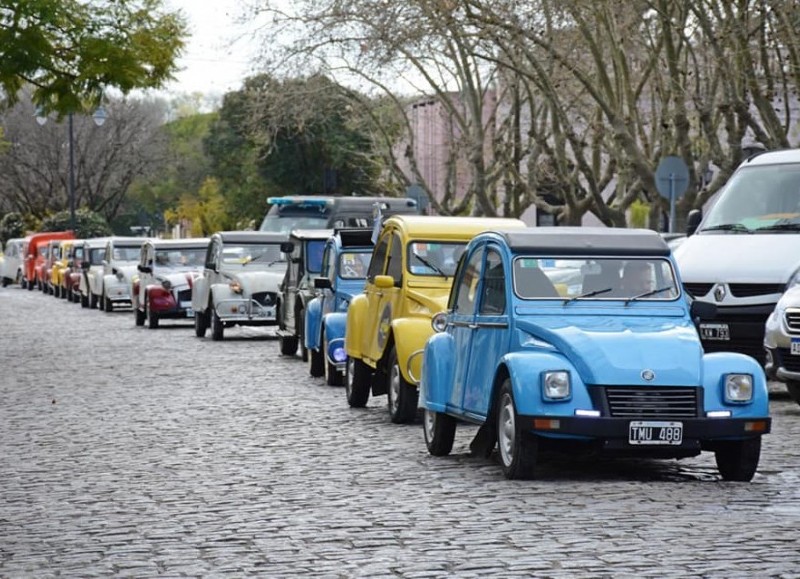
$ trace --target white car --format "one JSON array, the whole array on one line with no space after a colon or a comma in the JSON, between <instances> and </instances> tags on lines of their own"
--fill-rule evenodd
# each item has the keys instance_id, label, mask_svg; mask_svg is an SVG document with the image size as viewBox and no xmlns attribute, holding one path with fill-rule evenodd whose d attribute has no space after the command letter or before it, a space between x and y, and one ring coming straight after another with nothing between
<instances>
[{"instance_id":1,"label":"white car","mask_svg":"<svg viewBox=\"0 0 800 579\"><path fill-rule=\"evenodd\" d=\"M103 261L105 257L106 246L109 238L104 237L102 238L92 238L84 240L80 242L83 249L83 257L81 261L81 267L82 273L78 288L82 308L93 308L97 307L103 272Z\"/></svg>"},{"instance_id":2,"label":"white car","mask_svg":"<svg viewBox=\"0 0 800 579\"><path fill-rule=\"evenodd\" d=\"M785 383L788 391L793 400L800 405L800 285L793 285L783 294L777 303L775 308L768 318L765 325L764 347L766 351L766 358L765 371L769 377Z\"/></svg>"},{"instance_id":3,"label":"white car","mask_svg":"<svg viewBox=\"0 0 800 579\"><path fill-rule=\"evenodd\" d=\"M205 238L197 239L174 239L170 240L154 239L146 241L142 246L137 276L133 280L132 297L135 325L140 326L147 324L148 328L153 329L157 328L161 319L194 319L194 313L191 307L191 290L194 280L202 271L209 240Z\"/></svg>"},{"instance_id":4,"label":"white car","mask_svg":"<svg viewBox=\"0 0 800 579\"><path fill-rule=\"evenodd\" d=\"M132 276L136 273L142 244L147 240L145 238L127 237L110 237L106 244L105 256L102 262L102 282L98 287L92 288L94 293L101 309L111 313L116 305L131 305Z\"/></svg>"},{"instance_id":5,"label":"white car","mask_svg":"<svg viewBox=\"0 0 800 579\"><path fill-rule=\"evenodd\" d=\"M27 243L26 239L20 238L12 238L7 241L4 253L4 259L0 268L0 277L2 281L2 286L5 287L13 283L20 284L23 280L23 268L25 249Z\"/></svg>"},{"instance_id":6,"label":"white car","mask_svg":"<svg viewBox=\"0 0 800 579\"><path fill-rule=\"evenodd\" d=\"M284 277L287 265L286 257L281 251L281 243L287 241L287 235L279 233L241 232L218 232L211 237L208 246L203 273L194 282L192 289L192 308L194 312L196 337L204 337L210 327L212 340L223 340L224 328L236 325L263 326L276 324L276 304L279 287Z\"/></svg>"}]
</instances>

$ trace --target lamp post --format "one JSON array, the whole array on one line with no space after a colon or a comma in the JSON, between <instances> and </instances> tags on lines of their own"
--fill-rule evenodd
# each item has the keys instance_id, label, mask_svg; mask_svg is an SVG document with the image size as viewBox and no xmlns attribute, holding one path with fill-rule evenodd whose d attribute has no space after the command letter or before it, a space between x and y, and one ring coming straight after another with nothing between
<instances>
[{"instance_id":1,"label":"lamp post","mask_svg":"<svg viewBox=\"0 0 800 579\"><path fill-rule=\"evenodd\" d=\"M75 187L74 164L74 137L73 122L74 116L71 111L68 115L68 153L69 162L68 173L68 192L70 216L70 228L74 233L76 230L75 207ZM94 123L98 126L102 126L107 118L107 113L102 105L96 109L92 116ZM39 106L36 111L35 115L37 123L42 127L48 119Z\"/></svg>"}]
</instances>

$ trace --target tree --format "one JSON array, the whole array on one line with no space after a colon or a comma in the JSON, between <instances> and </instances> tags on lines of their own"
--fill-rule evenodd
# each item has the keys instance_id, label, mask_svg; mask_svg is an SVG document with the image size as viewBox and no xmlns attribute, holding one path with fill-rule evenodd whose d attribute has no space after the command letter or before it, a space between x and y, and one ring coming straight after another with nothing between
<instances>
[{"instance_id":1,"label":"tree","mask_svg":"<svg viewBox=\"0 0 800 579\"><path fill-rule=\"evenodd\" d=\"M61 115L82 110L85 102L98 105L106 88L115 86L125 94L136 88L159 88L177 69L175 61L183 47L188 28L181 13L164 11L161 0L98 0L90 2L79 0L0 0L0 87L13 106L22 87L33 86L32 100L46 110L53 110Z\"/></svg>"},{"instance_id":2,"label":"tree","mask_svg":"<svg viewBox=\"0 0 800 579\"><path fill-rule=\"evenodd\" d=\"M26 231L26 227L24 219L22 215L16 212L12 212L4 215L2 219L0 219L0 241L4 244L10 239L23 237Z\"/></svg>"},{"instance_id":3,"label":"tree","mask_svg":"<svg viewBox=\"0 0 800 579\"><path fill-rule=\"evenodd\" d=\"M102 237L112 235L112 231L107 221L99 214L86 209L81 209L76 211L75 216L75 228L74 233L76 238L83 239L98 237ZM71 216L69 211L62 211L51 216L43 220L39 231L64 231L70 229Z\"/></svg>"}]
</instances>

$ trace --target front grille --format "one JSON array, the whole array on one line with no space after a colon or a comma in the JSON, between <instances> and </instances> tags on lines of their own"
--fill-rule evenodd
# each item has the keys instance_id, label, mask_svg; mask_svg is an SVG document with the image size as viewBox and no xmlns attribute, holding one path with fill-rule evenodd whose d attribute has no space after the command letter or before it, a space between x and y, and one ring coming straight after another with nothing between
<instances>
[{"instance_id":1,"label":"front grille","mask_svg":"<svg viewBox=\"0 0 800 579\"><path fill-rule=\"evenodd\" d=\"M784 288L784 284L769 284L745 283L735 284L731 283L729 287L732 295L740 298L783 293Z\"/></svg>"},{"instance_id":2,"label":"front grille","mask_svg":"<svg viewBox=\"0 0 800 579\"><path fill-rule=\"evenodd\" d=\"M192 296L192 292L191 288L186 290L182 290L178 292L178 301L181 302L187 302L191 301Z\"/></svg>"},{"instance_id":3,"label":"front grille","mask_svg":"<svg viewBox=\"0 0 800 579\"><path fill-rule=\"evenodd\" d=\"M787 309L785 313L785 322L788 329L793 332L800 332L800 310L794 309Z\"/></svg>"},{"instance_id":4,"label":"front grille","mask_svg":"<svg viewBox=\"0 0 800 579\"><path fill-rule=\"evenodd\" d=\"M800 372L800 356L796 355L791 355L790 350L786 348L777 348L778 360L778 366L792 372Z\"/></svg>"},{"instance_id":5,"label":"front grille","mask_svg":"<svg viewBox=\"0 0 800 579\"><path fill-rule=\"evenodd\" d=\"M708 294L708 293L714 285L711 283L684 283L683 286L685 290L694 297L702 297Z\"/></svg>"},{"instance_id":6,"label":"front grille","mask_svg":"<svg viewBox=\"0 0 800 579\"><path fill-rule=\"evenodd\" d=\"M277 294L273 292L258 292L252 294L252 299L264 306L268 307L274 305L276 301Z\"/></svg>"},{"instance_id":7,"label":"front grille","mask_svg":"<svg viewBox=\"0 0 800 579\"><path fill-rule=\"evenodd\" d=\"M636 418L655 418L659 419L674 418L690 418L699 416L697 388L685 387L632 387L614 386L605 388L605 392L609 410L611 417Z\"/></svg>"}]
</instances>

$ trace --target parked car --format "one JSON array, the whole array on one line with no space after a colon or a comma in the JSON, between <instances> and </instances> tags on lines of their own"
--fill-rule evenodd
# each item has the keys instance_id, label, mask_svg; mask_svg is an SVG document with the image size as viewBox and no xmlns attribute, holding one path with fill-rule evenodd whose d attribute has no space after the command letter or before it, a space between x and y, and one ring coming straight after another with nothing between
<instances>
[{"instance_id":1,"label":"parked car","mask_svg":"<svg viewBox=\"0 0 800 579\"><path fill-rule=\"evenodd\" d=\"M557 227L480 234L469 244L449 298L447 311L432 320L438 332L427 341L423 357L420 404L424 409L424 436L429 453L443 456L451 452L457 419L481 425L472 446L474 452L487 455L497 446L503 472L507 478L526 478L536 475L539 450L583 451L651 458L685 458L711 450L724 480L750 481L759 463L761 436L771 428L766 378L760 364L752 357L736 353L705 354L693 319L712 315L715 305L687 299L667 243L655 231ZM571 297L560 296L542 265L553 260L562 268L578 268L584 272L582 293Z\"/></svg>"},{"instance_id":2,"label":"parked car","mask_svg":"<svg viewBox=\"0 0 800 579\"><path fill-rule=\"evenodd\" d=\"M135 237L111 237L107 239L105 253L103 261L102 281L96 289L100 291L96 298L99 302L99 308L107 312L112 312L115 306L131 304L132 277L136 274L141 248L147 238Z\"/></svg>"},{"instance_id":3,"label":"parked car","mask_svg":"<svg viewBox=\"0 0 800 579\"><path fill-rule=\"evenodd\" d=\"M248 326L264 326L276 324L276 305L279 286L285 274L286 260L280 245L287 240L287 236L279 233L245 232L215 232L208 244L203 273L195 281L192 287L192 306L195 316L195 332L197 337L204 337L210 327L212 340L223 340L225 328L235 325Z\"/></svg>"},{"instance_id":4,"label":"parked car","mask_svg":"<svg viewBox=\"0 0 800 579\"><path fill-rule=\"evenodd\" d=\"M385 221L373 252L364 292L353 298L347 311L345 338L347 400L351 407L364 407L370 395L388 394L388 410L393 423L411 422L416 416L421 353L426 340L433 332L429 322L434 314L444 310L458 259L466 244L473 236L488 229L524 227L524 222L513 219L410 216L392 216Z\"/></svg>"},{"instance_id":5,"label":"parked car","mask_svg":"<svg viewBox=\"0 0 800 579\"><path fill-rule=\"evenodd\" d=\"M68 263L73 252L74 243L78 240L62 240L55 242L50 242L56 245L53 256L54 260L50 272L50 292L56 297L66 299L67 296L65 278L65 273L68 267Z\"/></svg>"},{"instance_id":6,"label":"parked car","mask_svg":"<svg viewBox=\"0 0 800 579\"><path fill-rule=\"evenodd\" d=\"M99 302L99 296L101 295L106 248L109 237L85 239L81 244L83 256L81 263L81 274L78 289L80 303L83 308L96 308Z\"/></svg>"},{"instance_id":7,"label":"parked car","mask_svg":"<svg viewBox=\"0 0 800 579\"><path fill-rule=\"evenodd\" d=\"M769 378L783 382L790 396L796 403L800 404L800 285L793 285L786 290L777 303L775 308L766 321L765 328L764 346L766 353L765 371Z\"/></svg>"},{"instance_id":8,"label":"parked car","mask_svg":"<svg viewBox=\"0 0 800 579\"><path fill-rule=\"evenodd\" d=\"M340 229L325 242L320 274L314 279L315 297L306 304L304 317L305 325L303 334L309 358L311 376L318 377L324 375L328 385L341 385L346 365L344 342L347 309L352 298L363 291L373 248L371 229Z\"/></svg>"},{"instance_id":9,"label":"parked car","mask_svg":"<svg viewBox=\"0 0 800 579\"><path fill-rule=\"evenodd\" d=\"M139 273L133 282L132 297L135 325L141 326L147 323L147 327L151 329L158 328L161 319L194 319L194 312L191 306L192 286L195 278L202 270L209 239L201 238L198 239L148 240L142 245L140 259L137 268Z\"/></svg>"},{"instance_id":10,"label":"parked car","mask_svg":"<svg viewBox=\"0 0 800 579\"><path fill-rule=\"evenodd\" d=\"M58 268L58 263L62 256L61 243L66 240L52 239L48 242L45 254L45 259L41 269L42 285L42 292L55 296L55 287L53 283L53 270Z\"/></svg>"},{"instance_id":11,"label":"parked car","mask_svg":"<svg viewBox=\"0 0 800 579\"><path fill-rule=\"evenodd\" d=\"M4 258L0 272L0 276L2 279L2 286L5 287L11 284L22 284L24 280L24 275L23 271L25 250L27 245L28 238L12 238L7 241L4 251Z\"/></svg>"},{"instance_id":12,"label":"parked car","mask_svg":"<svg viewBox=\"0 0 800 579\"><path fill-rule=\"evenodd\" d=\"M46 232L34 234L30 236L25 254L23 269L24 279L26 287L30 290L36 288L43 290L45 286L43 267L46 260L48 242L52 239L74 239L74 234L70 231L62 231L60 232Z\"/></svg>"},{"instance_id":13,"label":"parked car","mask_svg":"<svg viewBox=\"0 0 800 579\"><path fill-rule=\"evenodd\" d=\"M321 271L323 251L327 240L333 234L333 230L323 229L321 230L295 230L291 232L288 242L284 243L282 248L289 258L284 277L279 288L278 303L276 312L279 326L278 332L281 354L291 356L297 352L298 344L301 344L301 357L304 362L309 359L303 336L305 325L304 319L308 303L315 297L314 281Z\"/></svg>"},{"instance_id":14,"label":"parked car","mask_svg":"<svg viewBox=\"0 0 800 579\"><path fill-rule=\"evenodd\" d=\"M82 264L84 253L84 243L86 240L80 239L73 242L67 251L66 262L64 269L61 275L61 297L76 303L80 301L79 285L83 274Z\"/></svg>"}]
</instances>

